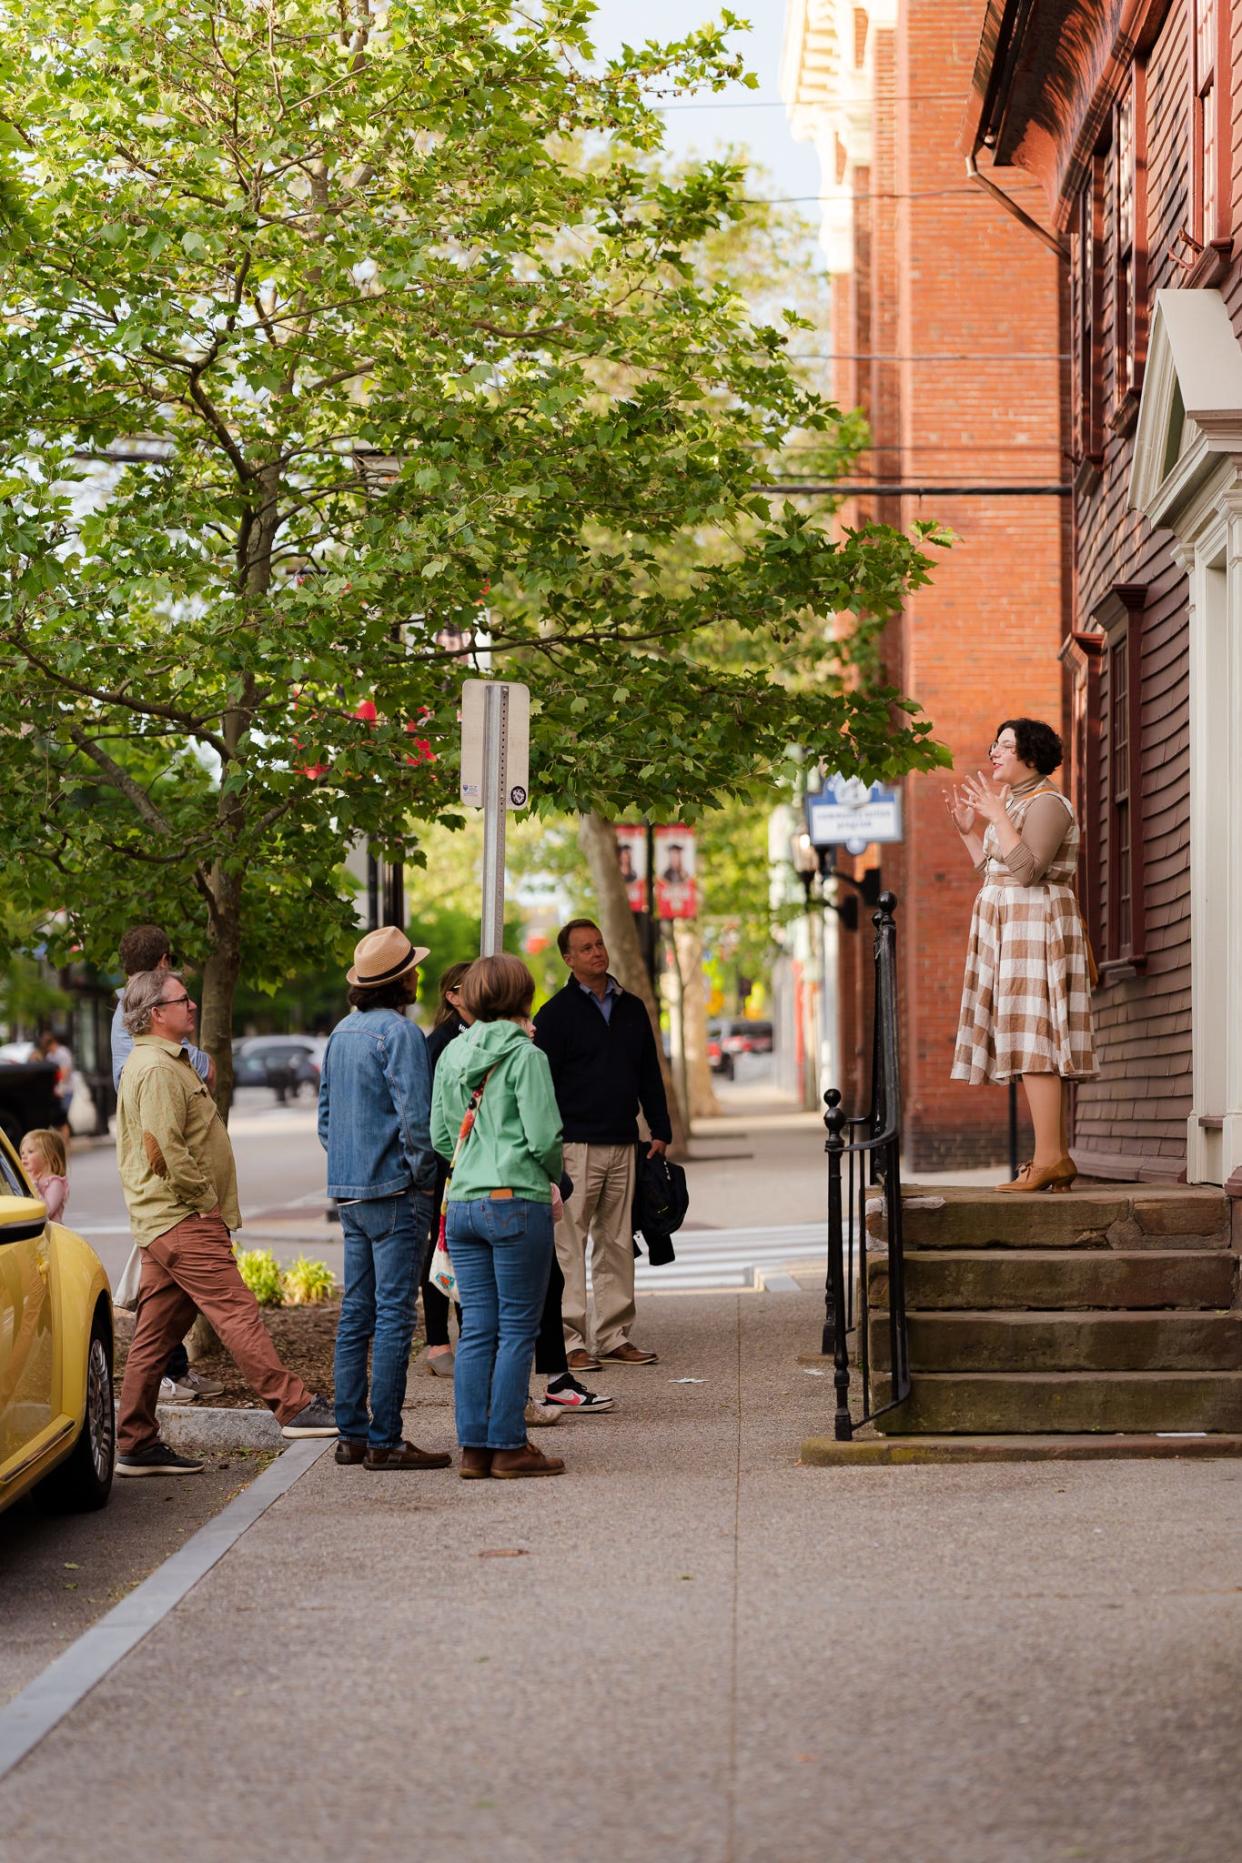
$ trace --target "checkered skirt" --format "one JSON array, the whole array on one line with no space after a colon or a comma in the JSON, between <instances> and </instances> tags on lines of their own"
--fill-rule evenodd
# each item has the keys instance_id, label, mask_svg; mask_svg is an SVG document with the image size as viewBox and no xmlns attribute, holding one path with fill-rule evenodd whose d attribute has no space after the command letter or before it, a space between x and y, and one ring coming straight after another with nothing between
<instances>
[{"instance_id":1,"label":"checkered skirt","mask_svg":"<svg viewBox=\"0 0 1242 1863\"><path fill-rule=\"evenodd\" d=\"M952 1078L976 1084L1005 1081L1026 1072L1051 1072L1072 1080L1096 1077L1086 942L1073 886L1080 833L1064 797L1069 821L1066 836L1041 882L1027 886L1013 884L989 824L982 843L988 863L972 917ZM1006 812L1019 832L1031 796L1008 803Z\"/></svg>"}]
</instances>

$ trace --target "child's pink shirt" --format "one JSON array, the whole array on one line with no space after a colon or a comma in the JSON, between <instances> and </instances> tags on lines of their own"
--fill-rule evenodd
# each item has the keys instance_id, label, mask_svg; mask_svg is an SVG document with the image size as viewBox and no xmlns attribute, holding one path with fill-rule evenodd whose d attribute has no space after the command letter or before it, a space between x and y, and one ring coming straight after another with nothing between
<instances>
[{"instance_id":1,"label":"child's pink shirt","mask_svg":"<svg viewBox=\"0 0 1242 1863\"><path fill-rule=\"evenodd\" d=\"M68 1190L67 1177L58 1175L34 1178L35 1186L46 1206L49 1220L59 1220L67 1203Z\"/></svg>"}]
</instances>

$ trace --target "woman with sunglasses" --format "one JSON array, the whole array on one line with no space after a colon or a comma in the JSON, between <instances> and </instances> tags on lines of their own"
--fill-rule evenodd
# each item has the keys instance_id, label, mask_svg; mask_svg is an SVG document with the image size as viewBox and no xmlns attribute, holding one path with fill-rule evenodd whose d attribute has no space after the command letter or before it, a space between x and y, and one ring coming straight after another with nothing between
<instances>
[{"instance_id":1,"label":"woman with sunglasses","mask_svg":"<svg viewBox=\"0 0 1242 1863\"><path fill-rule=\"evenodd\" d=\"M981 770L945 795L948 812L982 883L974 905L952 1077L975 1084L1021 1077L1034 1131L1034 1156L1002 1191L1067 1191L1077 1172L1068 1154L1066 1081L1095 1077L1088 944L1074 886L1080 835L1068 798L1049 780L1062 761L1061 737L1048 725L1031 718L1004 720L990 749L991 774Z\"/></svg>"}]
</instances>

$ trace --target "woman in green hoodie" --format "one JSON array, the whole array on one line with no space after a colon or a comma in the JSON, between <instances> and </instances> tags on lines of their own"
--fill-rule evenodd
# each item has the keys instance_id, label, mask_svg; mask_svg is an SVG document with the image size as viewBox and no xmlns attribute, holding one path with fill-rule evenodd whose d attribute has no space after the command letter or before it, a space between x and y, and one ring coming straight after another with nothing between
<instances>
[{"instance_id":1,"label":"woman in green hoodie","mask_svg":"<svg viewBox=\"0 0 1242 1863\"><path fill-rule=\"evenodd\" d=\"M448 1194L446 1234L463 1316L454 1372L456 1422L463 1455L460 1473L464 1479L560 1474L565 1464L531 1446L526 1436L525 1409L535 1344L553 1256L552 1188L562 1173L561 1121L547 1060L527 1032L535 984L524 964L513 956L501 955L477 959L461 984L462 1001L475 1022L444 1049L434 1078L431 1120L432 1146L445 1158L457 1153ZM457 1143L472 1103L474 1120Z\"/></svg>"}]
</instances>

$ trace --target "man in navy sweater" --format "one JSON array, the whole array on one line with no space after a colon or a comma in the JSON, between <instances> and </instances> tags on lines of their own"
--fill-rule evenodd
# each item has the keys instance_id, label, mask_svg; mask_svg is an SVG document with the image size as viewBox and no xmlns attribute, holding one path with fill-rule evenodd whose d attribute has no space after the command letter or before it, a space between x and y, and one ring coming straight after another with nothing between
<instances>
[{"instance_id":1,"label":"man in navy sweater","mask_svg":"<svg viewBox=\"0 0 1242 1863\"><path fill-rule=\"evenodd\" d=\"M672 1134L657 1050L648 1013L640 998L623 990L611 973L604 937L592 920L573 919L558 933L558 947L571 973L568 982L535 1016L536 1041L548 1056L564 1130L565 1169L574 1185L555 1239L565 1282L562 1311L570 1373L600 1369L601 1364L646 1365L657 1363L657 1354L640 1349L628 1337L635 1318L632 1218L640 1107L650 1131L650 1153L665 1152ZM595 1315L595 1351L591 1350L587 1308L586 1253L590 1236Z\"/></svg>"}]
</instances>

